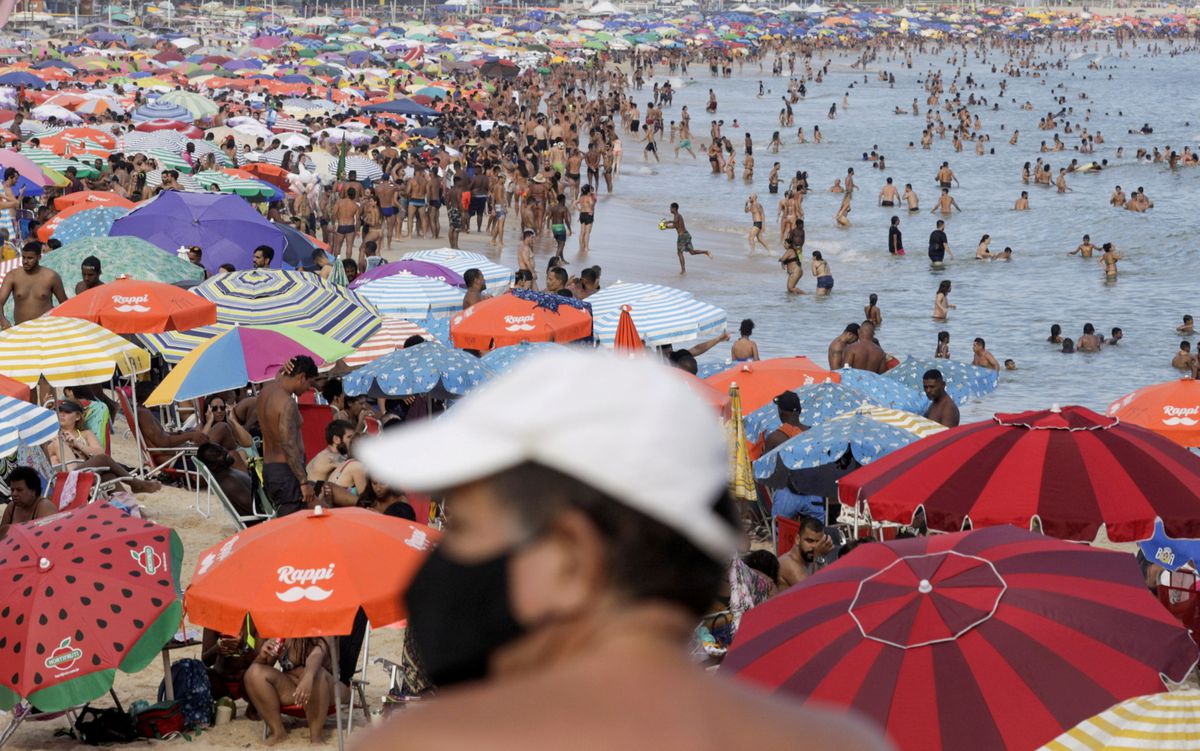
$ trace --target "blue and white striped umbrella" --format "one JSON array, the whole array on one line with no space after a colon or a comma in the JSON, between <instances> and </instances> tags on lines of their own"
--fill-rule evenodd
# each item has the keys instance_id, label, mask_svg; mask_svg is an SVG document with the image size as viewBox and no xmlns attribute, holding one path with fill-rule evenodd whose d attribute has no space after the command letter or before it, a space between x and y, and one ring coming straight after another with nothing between
<instances>
[{"instance_id":1,"label":"blue and white striped umbrella","mask_svg":"<svg viewBox=\"0 0 1200 751\"><path fill-rule=\"evenodd\" d=\"M838 371L842 385L852 387L865 394L871 402L878 405L920 414L924 414L930 405L929 399L925 396L921 387L914 388L899 380L868 371L845 366Z\"/></svg>"},{"instance_id":2,"label":"blue and white striped umbrella","mask_svg":"<svg viewBox=\"0 0 1200 751\"><path fill-rule=\"evenodd\" d=\"M941 372L946 384L946 391L957 404L973 398L979 398L991 393L998 387L998 372L963 362L942 359L923 359L910 357L884 375L897 380L912 388L923 389L923 375L927 370L936 369Z\"/></svg>"},{"instance_id":3,"label":"blue and white striped umbrella","mask_svg":"<svg viewBox=\"0 0 1200 751\"><path fill-rule=\"evenodd\" d=\"M117 139L117 147L112 151L120 151L127 154L140 153L152 149L164 149L181 152L184 146L190 139L184 134L178 131L165 129L150 132L130 131Z\"/></svg>"},{"instance_id":4,"label":"blue and white striped umbrella","mask_svg":"<svg viewBox=\"0 0 1200 751\"><path fill-rule=\"evenodd\" d=\"M622 306L629 305L630 313L639 335L648 347L686 342L719 335L726 327L726 313L724 309L697 300L685 291L657 285L618 283L589 296L588 301L593 306L594 336L602 346L613 346Z\"/></svg>"},{"instance_id":5,"label":"blue and white striped umbrella","mask_svg":"<svg viewBox=\"0 0 1200 751\"><path fill-rule=\"evenodd\" d=\"M383 177L383 171L380 165L367 157L355 155L346 156L343 179L347 179L350 172L354 172L358 180L372 181L378 180ZM337 161L330 163L327 172L330 177L336 177L337 167Z\"/></svg>"},{"instance_id":6,"label":"blue and white striped umbrella","mask_svg":"<svg viewBox=\"0 0 1200 751\"><path fill-rule=\"evenodd\" d=\"M844 418L830 421L814 427L790 439L754 462L755 477L776 488L784 485L790 472L834 464L849 450L858 464L867 464L919 439L915 434L862 415L851 415Z\"/></svg>"},{"instance_id":7,"label":"blue and white striped umbrella","mask_svg":"<svg viewBox=\"0 0 1200 751\"><path fill-rule=\"evenodd\" d=\"M5 395L0 395L0 456L7 456L16 451L18 442L30 446L36 446L51 440L57 435L59 428L57 416L53 411L37 405Z\"/></svg>"},{"instance_id":8,"label":"blue and white striped umbrella","mask_svg":"<svg viewBox=\"0 0 1200 751\"><path fill-rule=\"evenodd\" d=\"M54 230L52 237L59 240L64 245L86 238L106 237L115 220L128 213L128 209L112 206L100 206L79 212L62 220Z\"/></svg>"},{"instance_id":9,"label":"blue and white striped umbrella","mask_svg":"<svg viewBox=\"0 0 1200 751\"><path fill-rule=\"evenodd\" d=\"M401 260L422 260L442 265L462 275L470 268L476 268L482 273L490 293L498 293L512 284L515 276L512 270L491 261L479 253L448 248L416 251L405 254Z\"/></svg>"},{"instance_id":10,"label":"blue and white striped umbrella","mask_svg":"<svg viewBox=\"0 0 1200 751\"><path fill-rule=\"evenodd\" d=\"M356 292L375 306L381 314L395 316L411 320L422 320L429 317L440 318L449 318L462 310L464 291L437 279L404 272L374 280L355 288Z\"/></svg>"},{"instance_id":11,"label":"blue and white striped umbrella","mask_svg":"<svg viewBox=\"0 0 1200 751\"><path fill-rule=\"evenodd\" d=\"M195 118L187 108L181 105L159 100L138 107L132 114L132 119L136 122L140 122L158 119L172 120L185 123L191 123Z\"/></svg>"},{"instance_id":12,"label":"blue and white striped umbrella","mask_svg":"<svg viewBox=\"0 0 1200 751\"><path fill-rule=\"evenodd\" d=\"M865 393L840 383L820 383L793 390L800 398L802 423L812 426L826 422L838 416L864 405L875 406ZM775 430L781 423L778 413L778 408L772 401L743 417L748 440L755 441L765 434Z\"/></svg>"},{"instance_id":13,"label":"blue and white striped umbrella","mask_svg":"<svg viewBox=\"0 0 1200 751\"><path fill-rule=\"evenodd\" d=\"M411 347L395 351L368 364L346 376L342 381L346 394L353 396L363 394L373 397L398 397L427 394L438 399L449 399L461 397L473 388L485 382L493 373L480 359L459 350L449 348L439 343L427 342Z\"/></svg>"},{"instance_id":14,"label":"blue and white striped umbrella","mask_svg":"<svg viewBox=\"0 0 1200 751\"><path fill-rule=\"evenodd\" d=\"M524 341L516 345L497 348L484 355L481 359L484 364L496 374L507 370L530 355L564 347L565 345L552 342L532 342Z\"/></svg>"}]
</instances>

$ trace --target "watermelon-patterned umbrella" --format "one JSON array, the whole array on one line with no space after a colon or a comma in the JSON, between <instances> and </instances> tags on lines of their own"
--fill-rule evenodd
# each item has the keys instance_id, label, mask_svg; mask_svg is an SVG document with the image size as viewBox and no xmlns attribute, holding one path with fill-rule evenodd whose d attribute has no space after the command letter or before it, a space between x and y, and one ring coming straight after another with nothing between
<instances>
[{"instance_id":1,"label":"watermelon-patterned umbrella","mask_svg":"<svg viewBox=\"0 0 1200 751\"><path fill-rule=\"evenodd\" d=\"M168 528L130 516L105 502L11 526L6 538L0 541L0 709L8 710L23 700L46 712L58 711L96 699L111 688L117 668L130 674L146 668L178 630L182 615L178 575L184 551L178 535Z\"/></svg>"}]
</instances>

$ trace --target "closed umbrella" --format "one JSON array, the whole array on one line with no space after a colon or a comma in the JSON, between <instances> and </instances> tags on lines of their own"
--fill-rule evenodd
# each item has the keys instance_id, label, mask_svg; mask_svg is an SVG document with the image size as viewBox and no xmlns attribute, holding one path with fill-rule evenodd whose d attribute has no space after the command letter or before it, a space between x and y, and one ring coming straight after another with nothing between
<instances>
[{"instance_id":1,"label":"closed umbrella","mask_svg":"<svg viewBox=\"0 0 1200 751\"><path fill-rule=\"evenodd\" d=\"M165 191L115 222L111 230L111 236L131 236L143 239L167 251L174 252L181 247L199 246L203 251L203 262L210 273L217 273L221 264L229 263L240 269L251 268L253 249L263 244L273 248L278 259L285 246L283 234L243 199L237 196L211 193L198 194Z\"/></svg>"},{"instance_id":2,"label":"closed umbrella","mask_svg":"<svg viewBox=\"0 0 1200 751\"><path fill-rule=\"evenodd\" d=\"M491 370L476 357L434 342L427 342L409 348L397 350L374 361L347 375L343 380L344 391L351 396L363 394L373 397L395 397L426 395L436 399L451 399L461 397L473 388L485 382L491 375Z\"/></svg>"},{"instance_id":3,"label":"closed umbrella","mask_svg":"<svg viewBox=\"0 0 1200 751\"><path fill-rule=\"evenodd\" d=\"M730 418L726 425L730 449L730 475L729 492L734 499L747 502L757 502L758 496L754 475L748 451L747 439L743 422L739 389L735 381L729 386L730 409Z\"/></svg>"},{"instance_id":4,"label":"closed umbrella","mask_svg":"<svg viewBox=\"0 0 1200 751\"><path fill-rule=\"evenodd\" d=\"M929 529L955 531L969 522L975 528L1008 523L1028 528L1036 518L1043 533L1061 539L1091 541L1103 525L1111 541L1135 541L1150 538L1159 517L1172 538L1200 538L1200 458L1154 432L1075 406L996 416L991 420L967 424L927 437L845 477L838 486L842 505L865 504L874 520L911 523L918 508L923 508Z\"/></svg>"},{"instance_id":5,"label":"closed umbrella","mask_svg":"<svg viewBox=\"0 0 1200 751\"><path fill-rule=\"evenodd\" d=\"M626 352L632 355L645 352L645 347L630 313L629 306L622 306L613 344L614 350L621 352Z\"/></svg>"},{"instance_id":6,"label":"closed umbrella","mask_svg":"<svg viewBox=\"0 0 1200 751\"><path fill-rule=\"evenodd\" d=\"M1049 741L1067 729L1122 700L1163 690L1163 679L1180 682L1196 664L1197 648L1184 628L1149 592L1132 556L1068 543L1009 527L994 528L859 546L834 564L746 614L721 670L786 698L854 709L878 723L903 751L1030 749Z\"/></svg>"},{"instance_id":7,"label":"closed umbrella","mask_svg":"<svg viewBox=\"0 0 1200 751\"><path fill-rule=\"evenodd\" d=\"M380 328L380 321L374 310L353 292L329 283L314 274L295 271L251 270L219 274L194 287L193 292L218 304L218 320L223 323L255 326L293 324L351 345L358 345Z\"/></svg>"}]
</instances>

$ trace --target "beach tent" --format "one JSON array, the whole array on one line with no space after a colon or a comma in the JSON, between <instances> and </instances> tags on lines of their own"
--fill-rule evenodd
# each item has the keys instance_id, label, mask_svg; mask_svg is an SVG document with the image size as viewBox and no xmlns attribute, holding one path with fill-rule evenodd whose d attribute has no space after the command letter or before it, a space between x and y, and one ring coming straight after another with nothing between
<instances>
[{"instance_id":1,"label":"beach tent","mask_svg":"<svg viewBox=\"0 0 1200 751\"><path fill-rule=\"evenodd\" d=\"M627 14L627 12L607 0L603 0L590 8L587 12L590 15L616 15Z\"/></svg>"},{"instance_id":2,"label":"beach tent","mask_svg":"<svg viewBox=\"0 0 1200 751\"><path fill-rule=\"evenodd\" d=\"M804 7L804 12L811 14L823 14L828 12L828 9L822 6L818 3L815 2L805 8Z\"/></svg>"}]
</instances>

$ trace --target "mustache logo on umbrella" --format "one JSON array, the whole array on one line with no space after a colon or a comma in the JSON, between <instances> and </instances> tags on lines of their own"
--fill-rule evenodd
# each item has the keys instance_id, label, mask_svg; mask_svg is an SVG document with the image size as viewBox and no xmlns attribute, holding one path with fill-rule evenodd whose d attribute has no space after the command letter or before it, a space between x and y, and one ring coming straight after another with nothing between
<instances>
[{"instance_id":1,"label":"mustache logo on umbrella","mask_svg":"<svg viewBox=\"0 0 1200 751\"><path fill-rule=\"evenodd\" d=\"M1195 416L1200 415L1200 407L1179 407L1168 405L1162 407L1165 416L1162 421L1164 425L1173 426L1179 425L1190 426L1194 426L1200 424L1200 420L1195 419Z\"/></svg>"},{"instance_id":2,"label":"mustache logo on umbrella","mask_svg":"<svg viewBox=\"0 0 1200 751\"><path fill-rule=\"evenodd\" d=\"M276 593L277 598L282 601L290 603L305 599L317 602L323 601L333 594L333 590L317 586L316 582L333 579L335 564L331 563L327 566L322 568L298 569L291 566L284 566L277 569L279 583L292 586L288 589Z\"/></svg>"},{"instance_id":3,"label":"mustache logo on umbrella","mask_svg":"<svg viewBox=\"0 0 1200 751\"><path fill-rule=\"evenodd\" d=\"M527 331L533 331L537 328L531 323L534 319L534 315L522 316L510 316L503 317L506 324L505 329L510 332Z\"/></svg>"},{"instance_id":4,"label":"mustache logo on umbrella","mask_svg":"<svg viewBox=\"0 0 1200 751\"><path fill-rule=\"evenodd\" d=\"M121 312L137 312L142 313L151 311L151 307L141 304L149 301L149 295L131 296L113 295L111 299L114 304L114 310Z\"/></svg>"}]
</instances>

